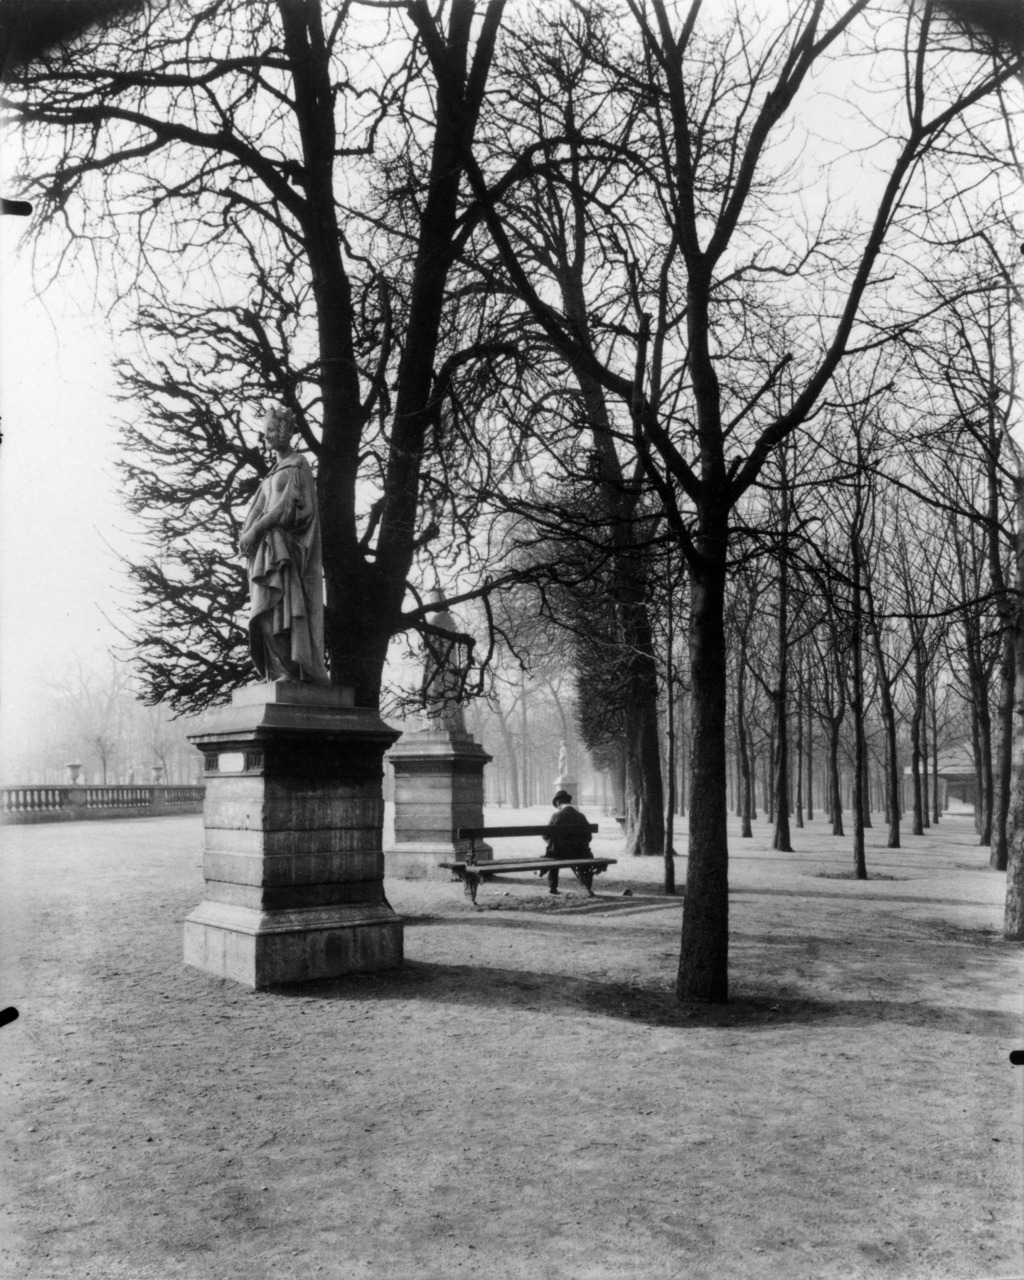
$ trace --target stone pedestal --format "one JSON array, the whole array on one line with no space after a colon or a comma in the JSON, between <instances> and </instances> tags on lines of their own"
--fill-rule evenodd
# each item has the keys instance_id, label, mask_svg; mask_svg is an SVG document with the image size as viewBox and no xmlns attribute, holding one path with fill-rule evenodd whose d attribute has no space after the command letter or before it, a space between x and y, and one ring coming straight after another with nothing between
<instances>
[{"instance_id":1,"label":"stone pedestal","mask_svg":"<svg viewBox=\"0 0 1024 1280\"><path fill-rule=\"evenodd\" d=\"M469 841L458 840L456 833L460 827L483 826L483 768L493 758L466 732L453 729L429 729L403 735L399 743L387 754L395 776L395 838L385 851L387 874L393 877L451 879L451 872L438 867L439 860L461 858L469 851ZM492 860L492 849L478 840L475 846L477 861Z\"/></svg>"},{"instance_id":2,"label":"stone pedestal","mask_svg":"<svg viewBox=\"0 0 1024 1280\"><path fill-rule=\"evenodd\" d=\"M234 693L231 704L210 714L206 731L190 736L205 758L204 851L205 898L185 921L185 963L256 989L401 965L403 947L402 923L384 898L382 755L398 736L371 710L354 708L351 689L288 682L248 686Z\"/></svg>"}]
</instances>

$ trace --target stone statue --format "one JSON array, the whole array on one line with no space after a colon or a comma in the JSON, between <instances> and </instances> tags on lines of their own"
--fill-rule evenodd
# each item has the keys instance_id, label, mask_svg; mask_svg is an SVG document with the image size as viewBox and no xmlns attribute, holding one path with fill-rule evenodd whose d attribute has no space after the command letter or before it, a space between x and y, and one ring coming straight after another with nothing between
<instances>
[{"instance_id":1,"label":"stone statue","mask_svg":"<svg viewBox=\"0 0 1024 1280\"><path fill-rule=\"evenodd\" d=\"M558 762L558 768L559 776L565 776L567 768L567 750L565 741L563 738L560 743Z\"/></svg>"},{"instance_id":2,"label":"stone statue","mask_svg":"<svg viewBox=\"0 0 1024 1280\"><path fill-rule=\"evenodd\" d=\"M447 731L463 734L467 733L463 709L457 700L460 683L458 673L451 665L451 656L457 649L457 641L445 642L432 635L425 666L423 694L428 710L429 725L432 730ZM456 628L453 618L446 610L438 610L427 619L432 625L442 630L455 633Z\"/></svg>"},{"instance_id":3,"label":"stone statue","mask_svg":"<svg viewBox=\"0 0 1024 1280\"><path fill-rule=\"evenodd\" d=\"M261 483L242 528L238 546L247 559L250 590L249 636L252 661L263 680L328 682L323 655L323 581L320 532L314 480L308 460L290 443L297 429L293 412L284 406L270 406L263 420L266 442L276 453L276 463Z\"/></svg>"}]
</instances>

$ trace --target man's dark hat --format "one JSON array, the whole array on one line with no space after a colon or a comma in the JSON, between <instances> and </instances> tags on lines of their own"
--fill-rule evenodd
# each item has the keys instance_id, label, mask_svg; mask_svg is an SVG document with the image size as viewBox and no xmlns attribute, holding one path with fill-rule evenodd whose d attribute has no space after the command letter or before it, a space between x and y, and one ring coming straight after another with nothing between
<instances>
[{"instance_id":1,"label":"man's dark hat","mask_svg":"<svg viewBox=\"0 0 1024 1280\"><path fill-rule=\"evenodd\" d=\"M559 790L554 796L552 802L553 805L557 805L561 802L572 803L572 798L571 794L564 790Z\"/></svg>"}]
</instances>

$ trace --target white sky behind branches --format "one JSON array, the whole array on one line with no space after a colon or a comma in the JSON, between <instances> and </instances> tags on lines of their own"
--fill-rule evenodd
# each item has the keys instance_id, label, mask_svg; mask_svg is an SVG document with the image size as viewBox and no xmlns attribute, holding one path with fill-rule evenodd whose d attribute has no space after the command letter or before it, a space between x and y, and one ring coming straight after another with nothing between
<instances>
[{"instance_id":1,"label":"white sky behind branches","mask_svg":"<svg viewBox=\"0 0 1024 1280\"><path fill-rule=\"evenodd\" d=\"M0 410L3 416L3 444L0 453L0 778L6 761L32 733L42 689L80 658L86 667L102 665L105 651L119 640L113 620L118 618L122 582L116 552L126 553L132 545L131 519L123 509L114 472L117 405L113 402L112 344L83 280L63 284L40 299L34 295L30 258L15 253L19 219L0 219Z\"/></svg>"},{"instance_id":2,"label":"white sky behind branches","mask_svg":"<svg viewBox=\"0 0 1024 1280\"><path fill-rule=\"evenodd\" d=\"M110 300L96 296L84 262L65 271L41 300L34 296L31 256L14 252L24 224L18 218L0 218L0 405L5 423L0 464L0 779L6 756L31 732L39 688L76 661L101 667L106 651L119 643L118 623L126 585L117 554L130 554L137 535L122 505L115 468L118 451L116 420L128 410L113 400L115 351L128 354L128 346L110 337L104 311ZM903 73L894 53L869 55L861 45L862 58L823 63L798 99L789 132L778 145L778 159L801 164L790 199L801 204L812 220L831 197L855 223L872 214L895 143L879 143L893 112L902 124L897 92ZM788 0L772 0L756 7L768 16L789 9ZM10 139L0 153L0 174L13 161L17 143ZM392 45L377 68L377 77L388 74L399 47ZM61 247L56 228L44 248L46 260L53 261ZM228 295L238 287L228 268L220 278ZM172 248L176 232L171 226L159 238ZM856 105L850 101L853 81L863 83ZM509 21L527 6L509 5ZM785 228L772 230L785 242Z\"/></svg>"}]
</instances>

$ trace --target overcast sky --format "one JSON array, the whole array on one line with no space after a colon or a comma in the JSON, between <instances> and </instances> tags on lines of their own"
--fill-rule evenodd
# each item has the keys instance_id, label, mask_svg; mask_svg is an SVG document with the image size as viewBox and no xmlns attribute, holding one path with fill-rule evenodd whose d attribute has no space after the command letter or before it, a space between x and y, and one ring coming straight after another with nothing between
<instances>
[{"instance_id":1,"label":"overcast sky","mask_svg":"<svg viewBox=\"0 0 1024 1280\"><path fill-rule=\"evenodd\" d=\"M105 653L117 646L126 586L116 552L126 552L133 543L131 519L121 507L114 465L118 453L116 420L121 409L113 400L113 349L104 317L79 270L35 298L30 252L15 254L25 221L7 216L0 219L0 395L4 434L0 458L0 779L6 749L32 731L41 688L80 661L87 669L103 665ZM847 69L832 67L812 110L803 105L787 147L809 167L834 151L826 138L840 138L846 147L873 130L845 104ZM827 185L816 172L804 198L809 208L828 191L862 203L880 180L870 153L854 163L856 184L847 172L830 174Z\"/></svg>"},{"instance_id":2,"label":"overcast sky","mask_svg":"<svg viewBox=\"0 0 1024 1280\"><path fill-rule=\"evenodd\" d=\"M32 731L32 717L41 687L79 660L86 666L102 665L104 653L117 641L119 571L114 548L126 548L129 518L119 506L114 471L117 405L112 402L111 350L101 317L91 314L87 290L55 286L40 300L33 295L30 256L14 252L24 221L6 216L0 220L0 403L3 416L3 444L0 450L0 750L9 750L17 738Z\"/></svg>"}]
</instances>

